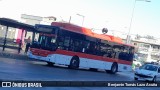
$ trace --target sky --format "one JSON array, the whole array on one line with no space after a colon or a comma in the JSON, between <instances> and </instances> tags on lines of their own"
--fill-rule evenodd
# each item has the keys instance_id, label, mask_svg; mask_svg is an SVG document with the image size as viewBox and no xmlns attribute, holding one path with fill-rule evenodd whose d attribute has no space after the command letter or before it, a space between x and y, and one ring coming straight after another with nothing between
<instances>
[{"instance_id":1,"label":"sky","mask_svg":"<svg viewBox=\"0 0 160 90\"><path fill-rule=\"evenodd\" d=\"M50 16L54 16L58 18L58 20L60 20L69 21L70 15L71 17L71 23L73 23L82 26L83 17L81 16L76 15L79 14L84 16L84 20L83 27L92 28L93 28L99 32L103 28L108 28L109 32L119 32L127 34L128 33L132 35L133 34L146 35L150 35L155 37L160 38L160 0L149 0L152 2L147 2L144 0L136 0L134 11L134 13L133 14L133 9L135 0L0 0L0 17L4 17L13 19L20 20L21 16L21 14L25 14L38 16L45 17ZM131 22L132 12L133 16L132 23ZM131 29L129 29L130 27L130 22L131 24Z\"/></svg>"}]
</instances>

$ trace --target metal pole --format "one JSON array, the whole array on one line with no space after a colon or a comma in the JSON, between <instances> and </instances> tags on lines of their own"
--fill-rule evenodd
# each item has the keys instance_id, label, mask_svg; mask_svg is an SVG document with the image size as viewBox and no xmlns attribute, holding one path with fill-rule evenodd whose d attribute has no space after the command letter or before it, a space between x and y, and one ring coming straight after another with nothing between
<instances>
[{"instance_id":1,"label":"metal pole","mask_svg":"<svg viewBox=\"0 0 160 90\"><path fill-rule=\"evenodd\" d=\"M83 18L82 21L82 25L83 27L84 19L85 16L78 14L77 15L82 17Z\"/></svg>"},{"instance_id":2,"label":"metal pole","mask_svg":"<svg viewBox=\"0 0 160 90\"><path fill-rule=\"evenodd\" d=\"M126 42L128 44L130 44L130 37L131 39L130 33L132 24L134 13L136 4L136 0L135 0L132 12L131 19L129 27L129 30L127 35Z\"/></svg>"},{"instance_id":3,"label":"metal pole","mask_svg":"<svg viewBox=\"0 0 160 90\"><path fill-rule=\"evenodd\" d=\"M130 32L131 30L133 18L135 10L136 2L136 1L140 1L151 2L150 0L135 0L132 12L131 19L129 27L129 29L126 40L126 44L130 44L131 40Z\"/></svg>"},{"instance_id":4,"label":"metal pole","mask_svg":"<svg viewBox=\"0 0 160 90\"><path fill-rule=\"evenodd\" d=\"M32 44L33 44L35 40L35 32L33 32L32 37L32 42L31 40ZM38 41L38 40L37 39L37 41Z\"/></svg>"},{"instance_id":5,"label":"metal pole","mask_svg":"<svg viewBox=\"0 0 160 90\"><path fill-rule=\"evenodd\" d=\"M3 48L3 52L4 51L6 46L5 47L6 43L6 40L8 31L8 27L7 25L5 36Z\"/></svg>"}]
</instances>

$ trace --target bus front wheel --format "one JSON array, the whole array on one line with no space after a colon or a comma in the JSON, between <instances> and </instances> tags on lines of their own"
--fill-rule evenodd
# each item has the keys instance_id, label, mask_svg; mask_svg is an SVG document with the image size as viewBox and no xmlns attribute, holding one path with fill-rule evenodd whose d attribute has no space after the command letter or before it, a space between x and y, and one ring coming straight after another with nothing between
<instances>
[{"instance_id":1,"label":"bus front wheel","mask_svg":"<svg viewBox=\"0 0 160 90\"><path fill-rule=\"evenodd\" d=\"M68 67L72 69L76 69L79 68L79 58L75 56L75 57L72 58L70 62L70 65Z\"/></svg>"},{"instance_id":2,"label":"bus front wheel","mask_svg":"<svg viewBox=\"0 0 160 90\"><path fill-rule=\"evenodd\" d=\"M111 67L110 73L111 72L113 74L114 74L118 71L118 67L117 63L113 63Z\"/></svg>"}]
</instances>

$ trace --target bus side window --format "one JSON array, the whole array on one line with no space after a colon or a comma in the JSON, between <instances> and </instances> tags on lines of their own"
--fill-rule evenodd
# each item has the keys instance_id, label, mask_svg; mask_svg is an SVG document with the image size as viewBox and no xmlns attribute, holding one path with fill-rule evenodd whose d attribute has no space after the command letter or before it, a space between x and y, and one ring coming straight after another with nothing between
<instances>
[{"instance_id":1,"label":"bus side window","mask_svg":"<svg viewBox=\"0 0 160 90\"><path fill-rule=\"evenodd\" d=\"M65 50L69 50L70 42L70 37L65 37L64 40L64 45L63 46Z\"/></svg>"},{"instance_id":2,"label":"bus side window","mask_svg":"<svg viewBox=\"0 0 160 90\"><path fill-rule=\"evenodd\" d=\"M77 44L75 39L71 39L70 42L70 46L69 50L74 51L76 51L76 44Z\"/></svg>"},{"instance_id":3,"label":"bus side window","mask_svg":"<svg viewBox=\"0 0 160 90\"><path fill-rule=\"evenodd\" d=\"M96 45L95 42L89 42L88 44L87 42L86 52L87 54L91 54L95 55L96 54L95 47L96 49Z\"/></svg>"},{"instance_id":4,"label":"bus side window","mask_svg":"<svg viewBox=\"0 0 160 90\"><path fill-rule=\"evenodd\" d=\"M128 47L123 47L121 50L120 54L119 52L119 59L128 61L132 61L133 60L134 52L131 52L135 49L134 48Z\"/></svg>"},{"instance_id":5,"label":"bus side window","mask_svg":"<svg viewBox=\"0 0 160 90\"><path fill-rule=\"evenodd\" d=\"M57 37L59 38L58 43L58 47L59 49L63 49L63 43L64 37Z\"/></svg>"},{"instance_id":6,"label":"bus side window","mask_svg":"<svg viewBox=\"0 0 160 90\"><path fill-rule=\"evenodd\" d=\"M119 59L124 60L124 56L125 58L124 53L124 48L122 47L120 48L120 52L118 58Z\"/></svg>"},{"instance_id":7,"label":"bus side window","mask_svg":"<svg viewBox=\"0 0 160 90\"><path fill-rule=\"evenodd\" d=\"M118 59L119 59L119 55L121 51L121 50L120 46L115 46L114 50L115 54L115 58Z\"/></svg>"},{"instance_id":8,"label":"bus side window","mask_svg":"<svg viewBox=\"0 0 160 90\"><path fill-rule=\"evenodd\" d=\"M79 48L80 44L78 40L75 40L74 44L75 48L74 46L76 52L80 52Z\"/></svg>"},{"instance_id":9,"label":"bus side window","mask_svg":"<svg viewBox=\"0 0 160 90\"><path fill-rule=\"evenodd\" d=\"M97 43L96 48L96 55L98 55L99 57L100 53L100 45L101 44Z\"/></svg>"},{"instance_id":10,"label":"bus side window","mask_svg":"<svg viewBox=\"0 0 160 90\"><path fill-rule=\"evenodd\" d=\"M82 42L81 40L81 47L80 48L82 53L86 53L88 43L87 42L83 40Z\"/></svg>"},{"instance_id":11,"label":"bus side window","mask_svg":"<svg viewBox=\"0 0 160 90\"><path fill-rule=\"evenodd\" d=\"M128 62L129 58L129 52L128 47L125 47L124 51L123 49L123 53L124 55L123 60L127 60Z\"/></svg>"},{"instance_id":12,"label":"bus side window","mask_svg":"<svg viewBox=\"0 0 160 90\"><path fill-rule=\"evenodd\" d=\"M133 60L134 56L134 48L130 48L129 51L129 55L128 60L131 61Z\"/></svg>"},{"instance_id":13,"label":"bus side window","mask_svg":"<svg viewBox=\"0 0 160 90\"><path fill-rule=\"evenodd\" d=\"M103 56L107 57L109 55L105 52L107 52L106 48L102 42L100 45L99 43L99 49L98 54L99 56Z\"/></svg>"},{"instance_id":14,"label":"bus side window","mask_svg":"<svg viewBox=\"0 0 160 90\"><path fill-rule=\"evenodd\" d=\"M45 44L46 40L45 42L46 38L43 36L41 36L41 47L44 48L45 46Z\"/></svg>"},{"instance_id":15,"label":"bus side window","mask_svg":"<svg viewBox=\"0 0 160 90\"><path fill-rule=\"evenodd\" d=\"M102 56L112 58L116 57L115 56L115 53L111 45L110 45L106 43L101 43L100 48L101 48L100 51L101 54L99 55Z\"/></svg>"},{"instance_id":16,"label":"bus side window","mask_svg":"<svg viewBox=\"0 0 160 90\"><path fill-rule=\"evenodd\" d=\"M79 48L78 49L79 46L79 41L75 39L71 39L70 41L70 45L69 50L77 52L79 52L79 49L78 51Z\"/></svg>"}]
</instances>

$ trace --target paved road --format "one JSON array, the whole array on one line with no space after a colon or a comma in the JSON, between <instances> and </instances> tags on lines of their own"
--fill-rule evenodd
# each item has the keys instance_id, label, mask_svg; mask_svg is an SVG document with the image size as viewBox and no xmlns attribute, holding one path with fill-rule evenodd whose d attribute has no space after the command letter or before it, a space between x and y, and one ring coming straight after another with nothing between
<instances>
[{"instance_id":1,"label":"paved road","mask_svg":"<svg viewBox=\"0 0 160 90\"><path fill-rule=\"evenodd\" d=\"M75 70L69 69L66 67L56 67L58 66L51 67L47 66L45 62L30 61L24 60L9 59L5 58L0 58L0 80L33 80L31 81L37 80L41 80L50 81L54 80L61 81L59 80L65 81L69 80L70 81L80 80L87 81L87 80L92 81L90 80L97 81L132 81L133 79L133 73L118 73L115 75L109 74L103 71L96 72L80 69L82 70ZM53 88L44 88L42 89L48 90L52 89L59 90L83 90L81 89L88 90L95 90L99 89L104 90L108 89L115 90L122 90L120 89L129 90L135 89L138 90L150 90L152 89L157 90L155 89L159 90L158 88L154 88L144 87L141 88L137 87L132 88L128 87L117 88L109 87L104 88L94 87L95 88L87 87L66 87L68 88L62 87L57 87ZM22 88L12 88L13 90L16 89L16 90L18 89L22 90ZM38 90L43 88L35 88L33 88ZM24 90L28 88L23 88Z\"/></svg>"},{"instance_id":2,"label":"paved road","mask_svg":"<svg viewBox=\"0 0 160 90\"><path fill-rule=\"evenodd\" d=\"M103 71L97 72L89 71L84 69L79 70L75 70L69 69L66 67L49 67L45 62L29 61L11 59L1 58L0 62L0 70L1 76L0 74L0 79L17 80L21 79L24 80L94 80L98 81L96 80L117 81L121 81L128 80L128 81L132 80L132 77L129 76L131 76L130 73L126 74L119 74L119 73L115 75L109 74Z\"/></svg>"}]
</instances>

